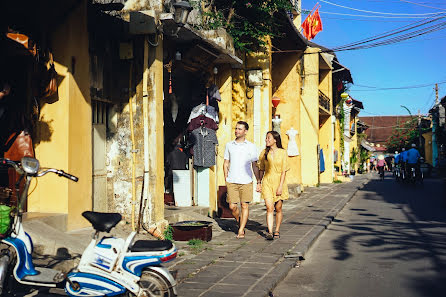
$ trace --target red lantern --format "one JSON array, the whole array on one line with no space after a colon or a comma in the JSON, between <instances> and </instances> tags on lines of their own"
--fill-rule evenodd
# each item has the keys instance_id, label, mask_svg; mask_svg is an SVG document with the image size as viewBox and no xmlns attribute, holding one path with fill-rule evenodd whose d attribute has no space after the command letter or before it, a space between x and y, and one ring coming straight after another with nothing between
<instances>
[{"instance_id":1,"label":"red lantern","mask_svg":"<svg viewBox=\"0 0 446 297\"><path fill-rule=\"evenodd\" d=\"M272 99L272 103L275 109L276 107L277 109L278 104L279 104L281 99L278 97L274 96Z\"/></svg>"}]
</instances>

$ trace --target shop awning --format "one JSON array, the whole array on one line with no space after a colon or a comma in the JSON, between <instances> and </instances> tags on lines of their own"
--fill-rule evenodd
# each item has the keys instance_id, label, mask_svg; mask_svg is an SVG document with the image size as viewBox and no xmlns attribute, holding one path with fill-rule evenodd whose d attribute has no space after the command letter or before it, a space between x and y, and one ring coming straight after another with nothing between
<instances>
[{"instance_id":1,"label":"shop awning","mask_svg":"<svg viewBox=\"0 0 446 297\"><path fill-rule=\"evenodd\" d=\"M168 16L171 14L164 14L164 18L161 19L163 26L163 30L166 38L174 41L178 46L194 44L204 52L214 57L212 63L217 64L229 64L236 69L243 65L243 61L235 55L235 53L227 48L222 44L217 43L214 39L207 37L206 35L187 24L179 29L176 34L171 34L171 32L175 32L178 28L172 17ZM216 39L222 39L221 37Z\"/></svg>"},{"instance_id":2,"label":"shop awning","mask_svg":"<svg viewBox=\"0 0 446 297\"><path fill-rule=\"evenodd\" d=\"M361 141L361 146L367 150L373 152L375 151L375 147L374 149L368 142L363 139Z\"/></svg>"}]
</instances>

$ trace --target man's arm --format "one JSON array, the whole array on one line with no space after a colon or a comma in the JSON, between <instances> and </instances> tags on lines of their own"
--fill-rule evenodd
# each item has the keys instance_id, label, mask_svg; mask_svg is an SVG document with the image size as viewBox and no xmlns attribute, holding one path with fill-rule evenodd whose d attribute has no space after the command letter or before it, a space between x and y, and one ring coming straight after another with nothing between
<instances>
[{"instance_id":1,"label":"man's arm","mask_svg":"<svg viewBox=\"0 0 446 297\"><path fill-rule=\"evenodd\" d=\"M257 164L257 161L253 161L255 162L252 162L252 169L255 176L258 184L262 182L261 181L260 171Z\"/></svg>"},{"instance_id":2,"label":"man's arm","mask_svg":"<svg viewBox=\"0 0 446 297\"><path fill-rule=\"evenodd\" d=\"M227 180L227 179L229 168L230 161L226 159L225 158L223 166L225 181Z\"/></svg>"}]
</instances>

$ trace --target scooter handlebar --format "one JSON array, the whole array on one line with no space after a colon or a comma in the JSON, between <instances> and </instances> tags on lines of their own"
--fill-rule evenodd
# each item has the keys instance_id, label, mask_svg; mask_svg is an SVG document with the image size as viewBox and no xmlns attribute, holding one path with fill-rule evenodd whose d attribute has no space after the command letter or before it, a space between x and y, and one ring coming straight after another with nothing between
<instances>
[{"instance_id":1,"label":"scooter handlebar","mask_svg":"<svg viewBox=\"0 0 446 297\"><path fill-rule=\"evenodd\" d=\"M78 182L79 178L73 175L67 173L62 170L58 170L57 173L60 176L62 176L71 180L75 182Z\"/></svg>"}]
</instances>

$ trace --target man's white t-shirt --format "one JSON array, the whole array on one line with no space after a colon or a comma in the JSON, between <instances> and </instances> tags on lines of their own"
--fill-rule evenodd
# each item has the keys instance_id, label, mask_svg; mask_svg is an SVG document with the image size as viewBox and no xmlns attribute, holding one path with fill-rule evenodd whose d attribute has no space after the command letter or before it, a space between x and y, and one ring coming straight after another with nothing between
<instances>
[{"instance_id":1,"label":"man's white t-shirt","mask_svg":"<svg viewBox=\"0 0 446 297\"><path fill-rule=\"evenodd\" d=\"M252 162L258 161L258 152L256 146L252 143L246 140L243 142L239 143L234 140L226 144L225 148L224 159L230 161L228 174L227 178L227 182L231 183L240 184L248 184L253 181L252 176Z\"/></svg>"}]
</instances>

